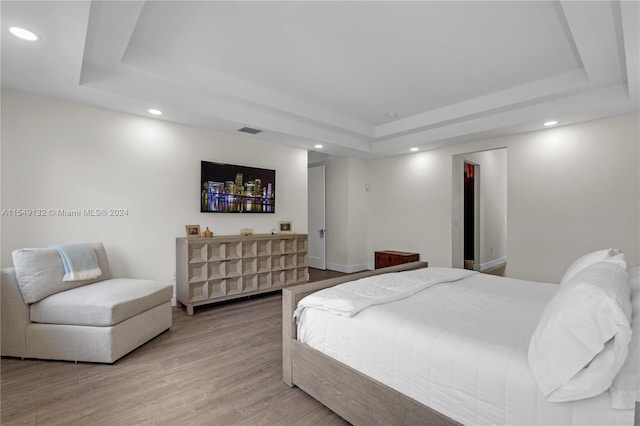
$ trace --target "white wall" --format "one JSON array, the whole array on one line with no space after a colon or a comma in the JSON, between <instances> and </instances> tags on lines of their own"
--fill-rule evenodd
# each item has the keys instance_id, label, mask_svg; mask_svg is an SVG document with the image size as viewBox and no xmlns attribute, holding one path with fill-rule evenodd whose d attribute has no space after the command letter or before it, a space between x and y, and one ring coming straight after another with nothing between
<instances>
[{"instance_id":1,"label":"white wall","mask_svg":"<svg viewBox=\"0 0 640 426\"><path fill-rule=\"evenodd\" d=\"M419 252L422 259L434 266L451 266L452 259L452 154L507 147L507 218L508 276L556 283L573 260L584 253L604 247L618 247L624 251L630 266L640 265L640 172L638 167L640 130L638 114L630 114L576 125L547 129L536 132L460 145L436 150L370 161L368 165L369 183L368 257L372 266L374 250L389 249Z\"/></svg>"},{"instance_id":2,"label":"white wall","mask_svg":"<svg viewBox=\"0 0 640 426\"><path fill-rule=\"evenodd\" d=\"M368 163L368 171L370 190L367 194L368 202L368 265L373 270L374 262L374 252L381 250L395 250L421 253L421 260L426 260L433 266L451 266L451 224L452 218L451 195L452 162L450 153L444 150L434 150L414 154L373 160Z\"/></svg>"},{"instance_id":3,"label":"white wall","mask_svg":"<svg viewBox=\"0 0 640 426\"><path fill-rule=\"evenodd\" d=\"M326 249L326 267L330 270L338 270L344 268L348 262L348 244L346 238L348 231L348 199L347 195L348 165L348 158L343 158L331 161L325 163L326 181L325 217L326 229L326 235L325 239Z\"/></svg>"},{"instance_id":4,"label":"white wall","mask_svg":"<svg viewBox=\"0 0 640 426\"><path fill-rule=\"evenodd\" d=\"M9 91L2 91L2 209L125 209L129 212L123 217L18 217L2 215L2 266L12 265L11 252L19 247L46 247L52 244L99 241L104 242L115 275L155 279L170 282L175 268L175 238L185 236L185 224L199 224L203 231L207 225L215 234L239 234L240 228L253 228L255 233L269 233L281 219L292 219L295 232L307 233L307 150L265 142L255 138L192 127ZM199 212L200 160L221 162L276 169L276 214L215 214Z\"/></svg>"},{"instance_id":5,"label":"white wall","mask_svg":"<svg viewBox=\"0 0 640 426\"><path fill-rule=\"evenodd\" d=\"M250 138L196 128L8 91L2 91L1 209L33 208L53 209L128 208L127 217L2 217L1 265L10 266L13 248L85 241L104 241L116 275L170 280L175 267L175 237L184 235L184 224L208 225L216 234L237 234L241 228L250 227L258 233L270 231L280 219L292 219L295 232L307 232L307 151ZM632 114L597 121L366 162L352 158L327 162L327 262L349 270L365 264L373 269L373 251L388 249L416 251L433 266L452 265L452 155L506 147L508 167L508 210L507 243L509 254L507 275L541 281L558 281L571 261L583 253L603 247L619 247L625 251L629 265L640 265L640 173L637 165L640 158L639 114ZM277 214L270 215L199 214L199 163L201 159L277 169Z\"/></svg>"},{"instance_id":6,"label":"white wall","mask_svg":"<svg viewBox=\"0 0 640 426\"><path fill-rule=\"evenodd\" d=\"M530 276L543 280L559 281L564 271L576 257L599 248L616 247L624 250L629 266L640 265L640 242L637 237L640 224L640 200L637 195L640 184L640 170L637 163L640 136L639 115L634 114L522 135L508 146L508 218L509 273L514 276Z\"/></svg>"},{"instance_id":7,"label":"white wall","mask_svg":"<svg viewBox=\"0 0 640 426\"><path fill-rule=\"evenodd\" d=\"M367 269L367 201L365 187L367 180L367 172L366 161L350 158L341 158L325 162L326 172L326 241L327 269L343 272L354 272Z\"/></svg>"},{"instance_id":8,"label":"white wall","mask_svg":"<svg viewBox=\"0 0 640 426\"><path fill-rule=\"evenodd\" d=\"M364 270L368 268L367 261L367 220L368 210L366 185L368 180L367 170L367 166L366 162L361 160L349 158L349 184L348 188L349 192L348 200L350 213L348 218L350 231L348 235L349 249L349 272L354 272Z\"/></svg>"}]
</instances>

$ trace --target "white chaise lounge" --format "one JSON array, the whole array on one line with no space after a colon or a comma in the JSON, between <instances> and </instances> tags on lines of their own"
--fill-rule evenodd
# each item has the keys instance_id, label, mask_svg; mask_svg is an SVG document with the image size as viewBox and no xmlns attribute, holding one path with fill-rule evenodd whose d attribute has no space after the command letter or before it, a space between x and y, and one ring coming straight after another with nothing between
<instances>
[{"instance_id":1,"label":"white chaise lounge","mask_svg":"<svg viewBox=\"0 0 640 426\"><path fill-rule=\"evenodd\" d=\"M94 280L66 282L62 280L65 272L58 252L54 248L22 249L14 251L14 267L1 270L1 355L14 357L112 363L172 326L172 313L171 300L173 292L171 284L150 280L112 278L106 253L101 243L91 244L95 252L102 275Z\"/></svg>"}]
</instances>

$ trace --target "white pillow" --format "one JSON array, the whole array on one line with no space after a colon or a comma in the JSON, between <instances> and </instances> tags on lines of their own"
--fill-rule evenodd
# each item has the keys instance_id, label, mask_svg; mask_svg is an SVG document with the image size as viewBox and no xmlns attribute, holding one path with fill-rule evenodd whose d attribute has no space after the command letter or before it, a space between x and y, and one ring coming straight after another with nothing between
<instances>
[{"instance_id":1,"label":"white pillow","mask_svg":"<svg viewBox=\"0 0 640 426\"><path fill-rule=\"evenodd\" d=\"M633 311L631 322L632 336L627 359L616 376L610 389L611 401L611 407L618 409L634 409L636 401L640 401L640 267L628 269L630 281L631 295L631 300Z\"/></svg>"},{"instance_id":2,"label":"white pillow","mask_svg":"<svg viewBox=\"0 0 640 426\"><path fill-rule=\"evenodd\" d=\"M618 249L610 248L592 252L582 256L574 261L565 273L561 281L561 285L567 282L576 274L585 268L595 263L607 260L622 263L624 268L626 268L626 264L624 254Z\"/></svg>"},{"instance_id":3,"label":"white pillow","mask_svg":"<svg viewBox=\"0 0 640 426\"><path fill-rule=\"evenodd\" d=\"M534 377L547 400L554 402L573 401L597 395L607 390L626 359L631 336L630 319L632 310L631 306L628 275L619 263L603 261L588 266L562 285L543 311L529 345L528 361Z\"/></svg>"}]
</instances>

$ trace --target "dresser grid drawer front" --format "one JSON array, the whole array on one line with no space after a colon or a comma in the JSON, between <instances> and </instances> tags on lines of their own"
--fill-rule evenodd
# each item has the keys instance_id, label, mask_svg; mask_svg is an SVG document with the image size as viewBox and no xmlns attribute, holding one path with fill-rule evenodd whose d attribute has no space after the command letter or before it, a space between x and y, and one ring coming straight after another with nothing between
<instances>
[{"instance_id":1,"label":"dresser grid drawer front","mask_svg":"<svg viewBox=\"0 0 640 426\"><path fill-rule=\"evenodd\" d=\"M225 300L277 290L283 287L307 282L309 278L308 269L308 236L304 234L276 235L263 234L248 236L224 236L185 238L176 238L176 294L178 302L187 308L187 315L193 315L194 307Z\"/></svg>"}]
</instances>

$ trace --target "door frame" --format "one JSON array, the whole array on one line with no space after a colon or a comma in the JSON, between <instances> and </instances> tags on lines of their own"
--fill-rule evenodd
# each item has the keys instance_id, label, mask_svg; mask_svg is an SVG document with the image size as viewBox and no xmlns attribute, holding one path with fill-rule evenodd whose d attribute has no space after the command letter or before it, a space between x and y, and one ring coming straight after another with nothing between
<instances>
[{"instance_id":1,"label":"door frame","mask_svg":"<svg viewBox=\"0 0 640 426\"><path fill-rule=\"evenodd\" d=\"M480 190L480 165L470 160L463 158L466 153L454 155L452 159L452 249L452 257L451 259L453 268L464 268L464 164L469 163L475 165L474 192L474 269L479 271L480 265L480 205L481 201Z\"/></svg>"}]
</instances>

